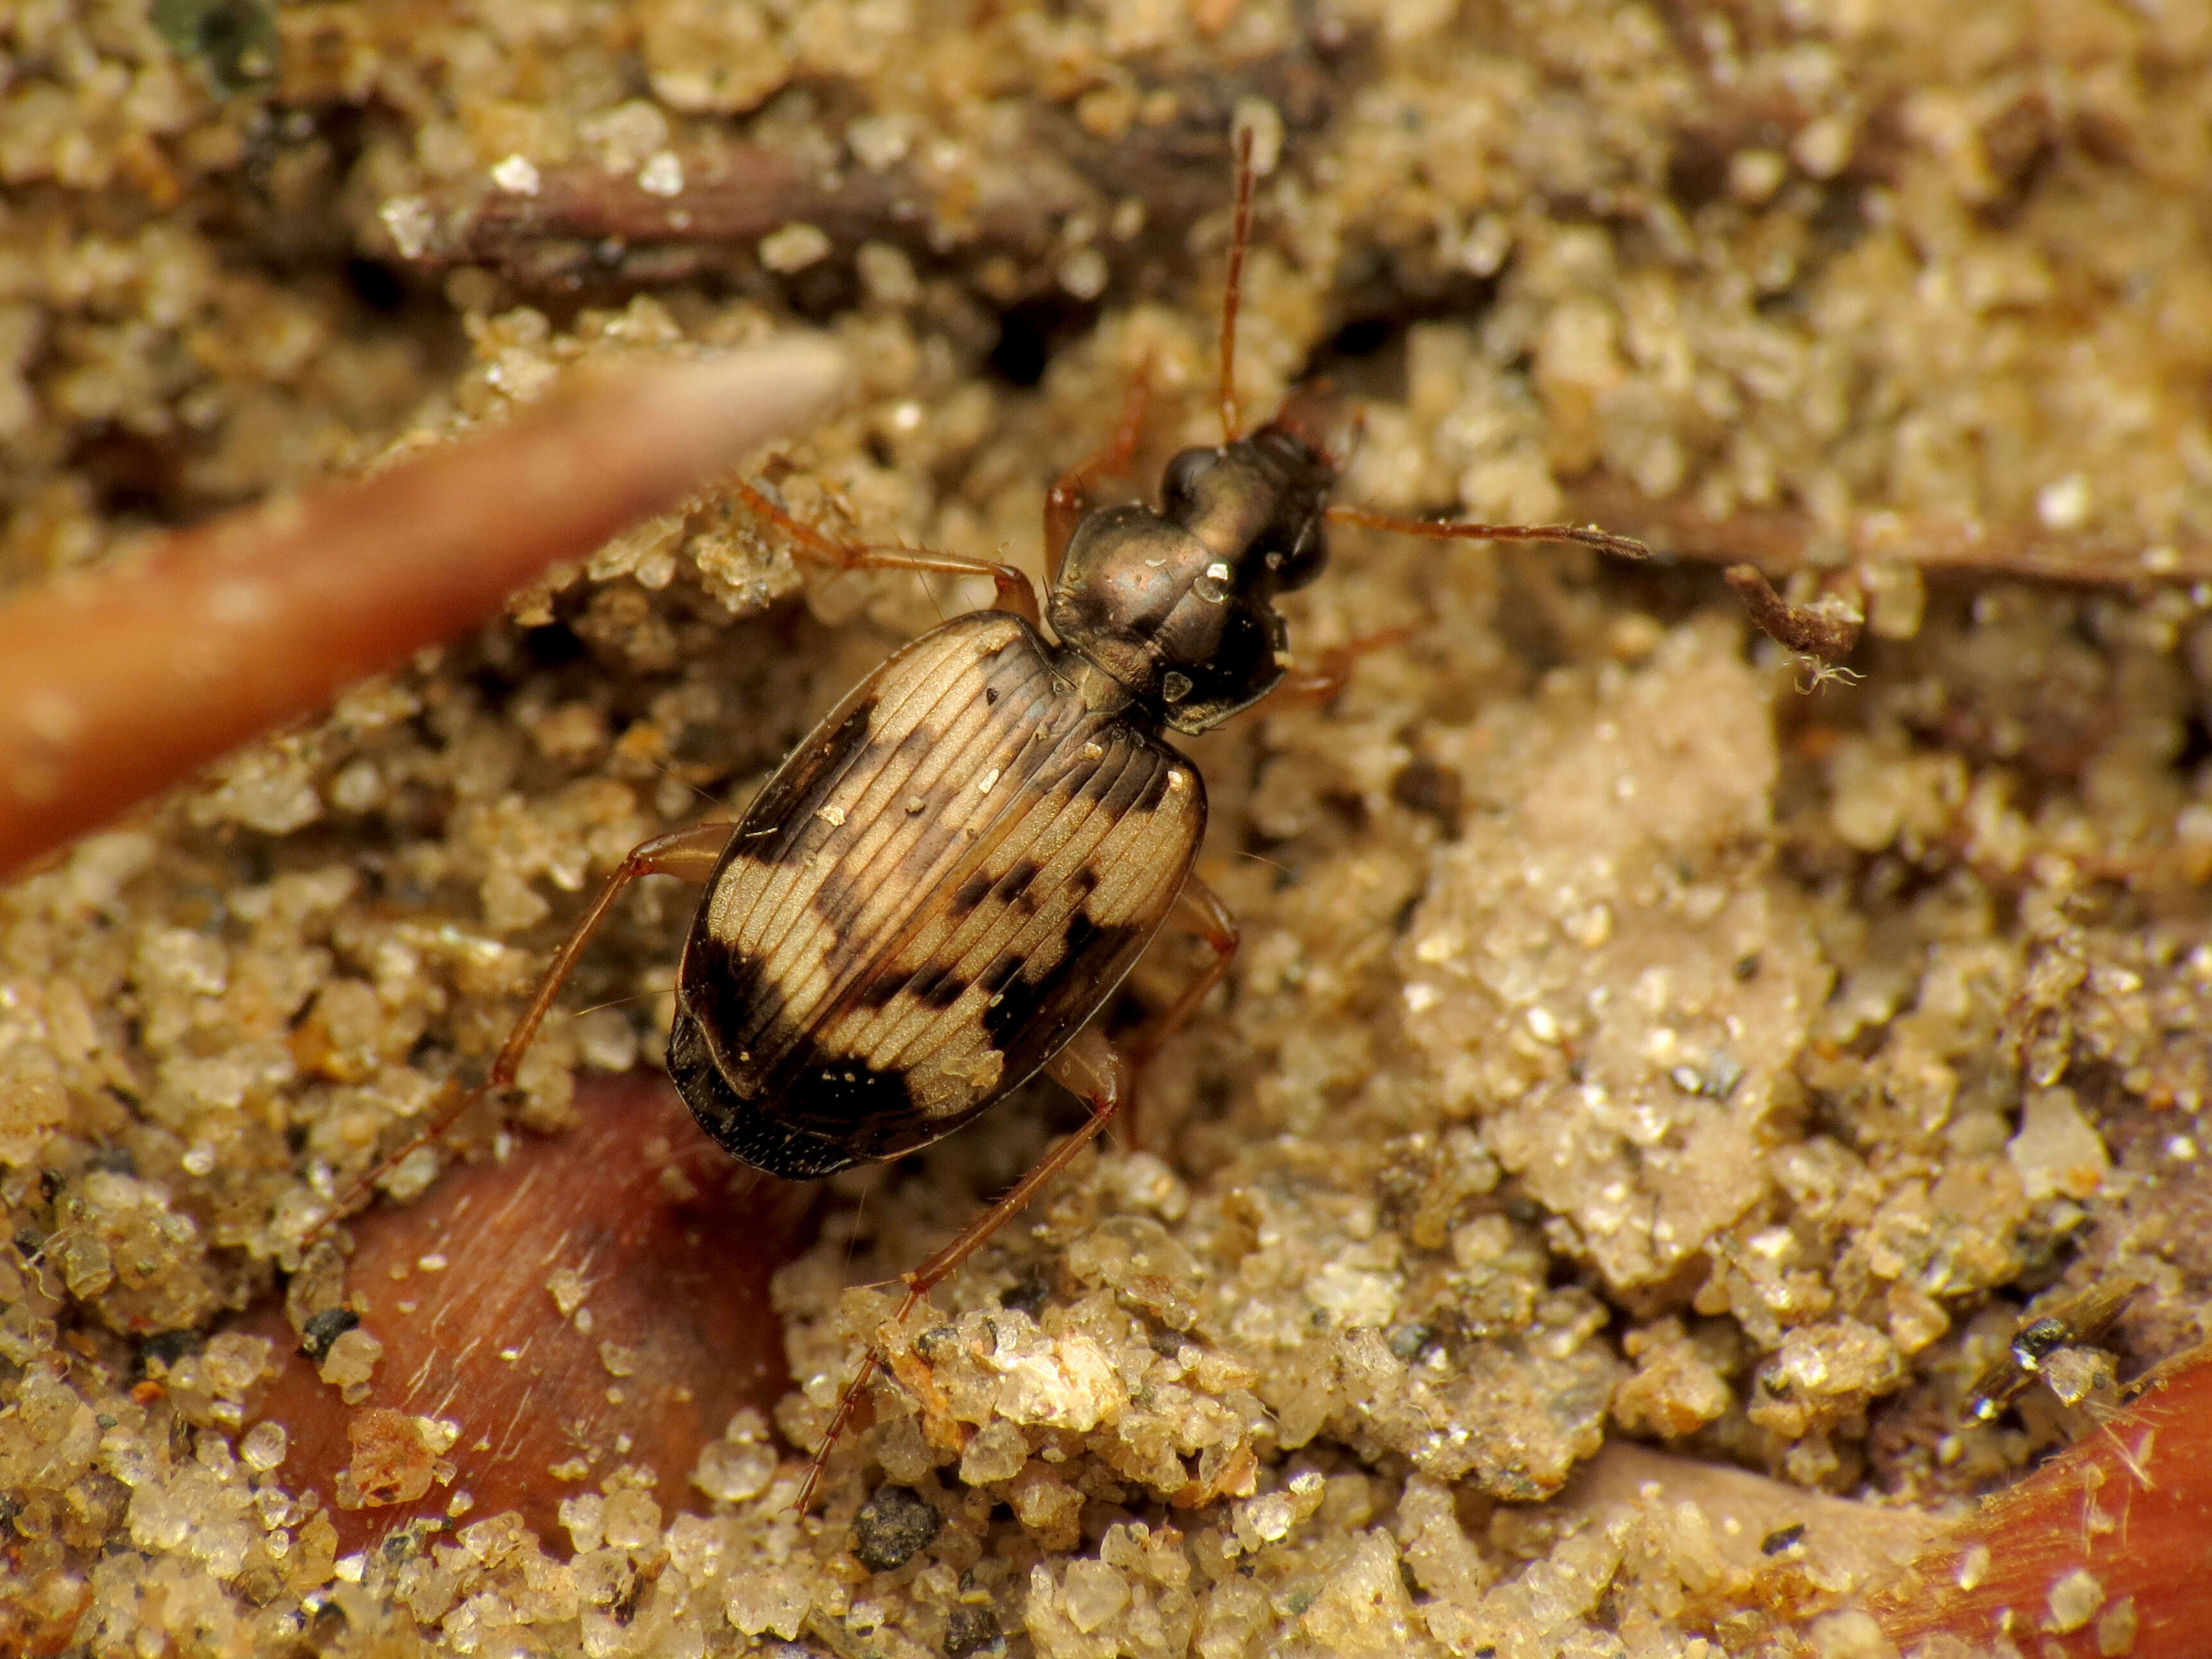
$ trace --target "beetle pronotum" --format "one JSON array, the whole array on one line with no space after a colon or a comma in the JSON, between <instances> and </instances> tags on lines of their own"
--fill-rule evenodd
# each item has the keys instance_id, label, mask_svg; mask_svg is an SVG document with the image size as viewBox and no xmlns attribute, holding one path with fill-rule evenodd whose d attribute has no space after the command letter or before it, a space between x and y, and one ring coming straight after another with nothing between
<instances>
[{"instance_id":1,"label":"beetle pronotum","mask_svg":"<svg viewBox=\"0 0 2212 1659\"><path fill-rule=\"evenodd\" d=\"M1341 684L1349 659L1314 672L1293 669L1274 595L1311 581L1326 564L1325 520L1452 538L1571 542L1635 557L1642 544L1587 527L1417 522L1327 503L1338 471L1322 436L1332 407L1322 393L1301 390L1256 430L1242 431L1233 388L1235 322L1254 194L1253 129L1242 124L1219 356L1222 443L1182 451L1166 467L1160 505L1090 506L1086 479L1129 470L1139 431L1136 394L1109 447L1060 477L1046 499L1047 601L1018 569L954 554L842 544L798 521L745 483L734 491L814 561L839 567L990 576L998 591L993 608L955 617L898 650L843 698L778 769L738 823L702 823L651 838L629 852L563 944L480 1087L447 1104L412 1145L436 1137L474 1100L507 1087L584 947L617 897L641 876L667 874L705 886L678 967L667 1068L701 1127L741 1161L780 1177L808 1178L919 1149L965 1124L1040 1069L1085 1099L1091 1114L1005 1195L904 1279L900 1321L1128 1106L1134 1067L1194 1012L1230 965L1238 931L1225 905L1192 872L1207 813L1200 775L1164 738L1205 732L1288 685L1318 694ZM1210 945L1212 960L1174 1000L1117 1046L1091 1024L1154 935L1170 921ZM843 1392L798 1500L804 1509L877 1360L870 1350Z\"/></svg>"}]
</instances>

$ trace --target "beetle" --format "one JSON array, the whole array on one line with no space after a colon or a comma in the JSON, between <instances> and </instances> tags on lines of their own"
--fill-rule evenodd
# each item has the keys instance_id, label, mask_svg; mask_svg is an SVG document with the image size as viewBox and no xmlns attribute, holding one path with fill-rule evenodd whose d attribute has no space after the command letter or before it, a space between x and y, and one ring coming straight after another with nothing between
<instances>
[{"instance_id":1,"label":"beetle","mask_svg":"<svg viewBox=\"0 0 2212 1659\"><path fill-rule=\"evenodd\" d=\"M1237 177L1219 356L1223 442L1182 451L1165 468L1159 505L1091 506L1089 479L1129 470L1141 425L1141 375L1109 446L1061 477L1046 498L1048 594L1042 606L1024 572L957 554L842 544L799 521L748 483L732 486L750 510L791 537L803 557L838 567L990 576L997 589L993 608L955 617L900 648L845 696L783 763L737 823L704 823L647 839L626 856L563 943L481 1086L442 1109L407 1150L436 1136L471 1102L506 1088L593 932L624 889L647 874L672 875L704 886L678 966L666 1068L701 1127L738 1159L774 1176L805 1179L918 1150L968 1123L1040 1070L1086 1101L1091 1115L998 1201L904 1279L899 1322L1129 1105L1135 1067L1194 1012L1228 968L1239 941L1234 917L1193 870L1207 819L1203 778L1167 738L1201 733L1289 687L1319 695L1343 683L1350 655L1313 672L1296 668L1275 599L1322 573L1328 520L1451 538L1571 542L1639 556L1642 544L1584 526L1425 523L1329 505L1339 468L1326 440L1335 410L1325 391L1297 390L1271 420L1243 434L1233 389L1235 322L1255 187L1252 127L1236 131ZM1156 933L1172 923L1210 946L1210 960L1174 1000L1117 1046L1093 1023ZM878 1360L871 1350L844 1390L797 1502L803 1510Z\"/></svg>"}]
</instances>

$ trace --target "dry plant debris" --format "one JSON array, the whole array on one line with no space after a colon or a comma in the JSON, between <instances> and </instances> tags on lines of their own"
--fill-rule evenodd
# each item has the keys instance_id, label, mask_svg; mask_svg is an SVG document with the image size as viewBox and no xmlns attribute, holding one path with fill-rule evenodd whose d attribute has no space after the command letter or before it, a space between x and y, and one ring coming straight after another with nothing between
<instances>
[{"instance_id":1,"label":"dry plant debris","mask_svg":"<svg viewBox=\"0 0 2212 1659\"><path fill-rule=\"evenodd\" d=\"M507 594L562 559L581 560L612 533L695 489L702 478L823 411L845 373L841 357L823 342L795 337L724 359L550 398L509 426L462 446L434 449L346 486L279 498L54 580L0 607L0 872L15 871L270 728L322 711L338 690L486 621Z\"/></svg>"},{"instance_id":2,"label":"dry plant debris","mask_svg":"<svg viewBox=\"0 0 2212 1659\"><path fill-rule=\"evenodd\" d=\"M1286 711L1199 745L1216 812L1206 872L1247 929L1229 993L1147 1075L1148 1146L1090 1160L902 1333L819 1516L789 1514L799 1462L889 1298L849 1286L910 1266L1042 1146L1055 1103L1042 1092L887 1179L840 1178L820 1240L775 1282L794 1388L701 1455L681 1508L597 1476L551 1537L496 1513L343 1553L261 1411L270 1349L226 1321L297 1283L308 1218L498 1039L583 887L642 835L732 804L888 645L982 595L797 574L784 549L708 493L522 595L505 623L373 682L0 894L0 1470L8 1638L26 1652L860 1653L1652 1655L1754 1650L1785 1620L1830 1654L1881 1650L1816 1544L1825 1525L1974 1498L2094 1423L2094 1373L1980 1422L1965 1398L2036 1294L2123 1273L2142 1285L2112 1337L2124 1375L2201 1340L2212 1252L2206 1144L2212 644L2199 553L2212 523L2212 257L2202 225L2212 27L2189 8L1493 6L1009 6L979 20L923 3L276 5L269 67L90 0L16 9L0 99L0 581L21 587L109 559L129 541L495 414L593 351L730 346L817 319L861 365L857 399L763 477L802 516L1034 563L1046 483L1102 437L1139 362L1158 390L1146 463L1213 435L1208 383L1226 170L1197 153L1180 208L1038 141L1048 125L1113 146L1255 93L1263 65L1313 61L1328 87L1264 191L1242 356L1250 408L1318 368L1370 405L1346 498L1395 511L1583 519L1865 597L1859 682L1805 693L1709 572L1344 536L1291 623L1301 652L1404 626L1332 708ZM720 145L897 186L884 219L779 224L708 272L596 244L574 290L507 262L419 272L394 256L410 208L600 169L681 212L687 158ZM566 1124L576 1072L652 1060L681 906L650 890L627 910L521 1079L520 1126ZM1595 1507L1570 1482L1629 1438L1759 1486L1759 1548L1741 1553L1708 1483ZM1049 173L1048 210L998 245L964 217ZM376 1381L368 1319L325 1354L337 1393ZM412 1485L406 1445L369 1478Z\"/></svg>"}]
</instances>

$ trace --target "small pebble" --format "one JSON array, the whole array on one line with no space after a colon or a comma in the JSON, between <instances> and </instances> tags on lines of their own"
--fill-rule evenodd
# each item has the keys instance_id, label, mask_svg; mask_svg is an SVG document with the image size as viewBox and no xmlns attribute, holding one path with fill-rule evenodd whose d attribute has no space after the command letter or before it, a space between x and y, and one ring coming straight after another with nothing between
<instances>
[{"instance_id":1,"label":"small pebble","mask_svg":"<svg viewBox=\"0 0 2212 1659\"><path fill-rule=\"evenodd\" d=\"M878 1488L854 1517L853 1553L863 1566L874 1572L888 1572L901 1567L935 1537L943 1523L941 1514L911 1488L887 1484Z\"/></svg>"}]
</instances>

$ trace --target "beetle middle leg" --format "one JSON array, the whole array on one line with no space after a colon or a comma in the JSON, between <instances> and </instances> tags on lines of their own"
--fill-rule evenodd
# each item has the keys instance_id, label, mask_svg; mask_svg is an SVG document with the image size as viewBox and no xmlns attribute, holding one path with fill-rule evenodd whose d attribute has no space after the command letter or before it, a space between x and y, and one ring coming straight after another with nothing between
<instances>
[{"instance_id":1,"label":"beetle middle leg","mask_svg":"<svg viewBox=\"0 0 2212 1659\"><path fill-rule=\"evenodd\" d=\"M1091 1109L1091 1118L1067 1135L1005 1194L920 1267L901 1276L907 1291L890 1323L901 1326L928 1294L1037 1195L1127 1105L1132 1095L1132 1068L1128 1059L1094 1030L1085 1030L1069 1042L1045 1068L1053 1079L1084 1098ZM827 1461L862 1393L881 1367L874 1346L866 1346L857 1370L842 1392L793 1507L798 1514L805 1512L825 1471Z\"/></svg>"},{"instance_id":2,"label":"beetle middle leg","mask_svg":"<svg viewBox=\"0 0 2212 1659\"><path fill-rule=\"evenodd\" d=\"M585 949L622 892L635 881L648 875L668 875L696 884L708 881L736 825L726 821L700 823L652 837L636 845L607 878L591 905L556 951L529 1005L501 1048L486 1078L473 1089L457 1091L404 1146L379 1160L340 1196L316 1231L341 1215L416 1150L438 1140L471 1105L514 1085L523 1059Z\"/></svg>"},{"instance_id":3,"label":"beetle middle leg","mask_svg":"<svg viewBox=\"0 0 2212 1659\"><path fill-rule=\"evenodd\" d=\"M1412 636L1413 629L1401 626L1378 630L1323 649L1312 664L1291 666L1266 700L1231 719L1245 719L1288 707L1316 706L1332 702L1346 686L1358 662L1365 656L1404 642Z\"/></svg>"},{"instance_id":4,"label":"beetle middle leg","mask_svg":"<svg viewBox=\"0 0 2212 1659\"><path fill-rule=\"evenodd\" d=\"M1231 966L1242 939L1239 926L1227 903L1194 872L1187 880L1165 924L1194 936L1211 951L1211 958L1169 1006L1152 1015L1121 1042L1121 1051L1132 1069L1141 1069L1199 1008ZM1122 1113L1128 1142L1133 1147L1142 1147L1136 1101L1132 1090Z\"/></svg>"},{"instance_id":5,"label":"beetle middle leg","mask_svg":"<svg viewBox=\"0 0 2212 1659\"><path fill-rule=\"evenodd\" d=\"M756 514L779 527L795 542L804 556L837 569L904 570L919 573L990 577L997 591L991 608L1018 615L1034 627L1041 626L1041 611L1035 586L1025 573L1011 565L927 550L843 543L799 520L744 480L733 480L731 488Z\"/></svg>"}]
</instances>

